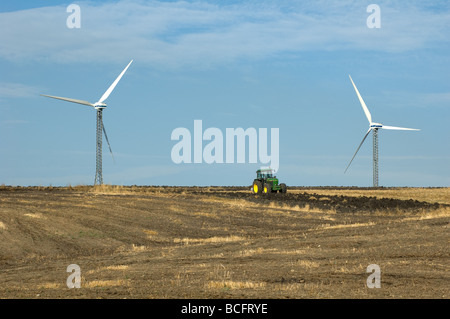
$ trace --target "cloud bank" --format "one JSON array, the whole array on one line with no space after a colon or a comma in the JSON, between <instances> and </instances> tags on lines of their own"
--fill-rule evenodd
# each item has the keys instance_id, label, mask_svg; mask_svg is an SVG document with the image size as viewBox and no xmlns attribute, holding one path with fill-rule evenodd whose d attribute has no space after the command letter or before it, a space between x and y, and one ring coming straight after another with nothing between
<instances>
[{"instance_id":1,"label":"cloud bank","mask_svg":"<svg viewBox=\"0 0 450 319\"><path fill-rule=\"evenodd\" d=\"M123 62L131 57L153 67L178 67L190 65L208 66L240 60L256 60L308 51L367 50L394 53L427 48L448 46L447 27L450 23L449 10L443 12L424 7L413 1L402 4L378 1L381 11L381 29L369 29L366 24L369 14L366 10L369 3L357 1L255 1L245 1L226 4L221 2L193 1L162 2L158 1L119 1L115 2L79 2L81 10L81 29L67 29L66 22L69 15L65 6L54 6L4 13L0 13L0 29L6 31L0 32L0 58L11 61L33 60L63 63L88 62Z\"/></svg>"}]
</instances>

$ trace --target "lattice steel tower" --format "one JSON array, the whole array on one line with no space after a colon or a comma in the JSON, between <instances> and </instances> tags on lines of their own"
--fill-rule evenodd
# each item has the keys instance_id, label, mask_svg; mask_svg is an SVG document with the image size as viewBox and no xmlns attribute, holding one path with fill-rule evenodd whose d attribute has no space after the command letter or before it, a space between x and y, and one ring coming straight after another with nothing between
<instances>
[{"instance_id":1,"label":"lattice steel tower","mask_svg":"<svg viewBox=\"0 0 450 319\"><path fill-rule=\"evenodd\" d=\"M96 170L95 174L94 185L102 185L103 183L102 172L102 138L103 138L102 134L103 128L102 113L103 109L99 108L97 111L96 135Z\"/></svg>"},{"instance_id":2,"label":"lattice steel tower","mask_svg":"<svg viewBox=\"0 0 450 319\"><path fill-rule=\"evenodd\" d=\"M373 187L378 187L378 129L376 128L374 129L373 130Z\"/></svg>"}]
</instances>

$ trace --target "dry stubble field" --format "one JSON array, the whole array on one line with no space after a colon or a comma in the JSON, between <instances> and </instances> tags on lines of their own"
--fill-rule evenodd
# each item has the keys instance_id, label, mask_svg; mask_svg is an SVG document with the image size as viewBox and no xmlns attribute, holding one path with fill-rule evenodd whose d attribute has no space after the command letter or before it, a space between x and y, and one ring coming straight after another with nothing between
<instances>
[{"instance_id":1,"label":"dry stubble field","mask_svg":"<svg viewBox=\"0 0 450 319\"><path fill-rule=\"evenodd\" d=\"M54 187L4 187L0 188L0 298L296 298L448 298L450 278L449 230L450 212L450 188L395 188L391 189L331 188L290 188L287 194L267 197L252 195L247 187L138 187L108 186L96 187L82 186L58 188ZM368 289L366 267L375 263L381 267L381 288ZM70 264L77 264L81 269L81 289L68 289L66 282L69 275L66 270Z\"/></svg>"}]
</instances>

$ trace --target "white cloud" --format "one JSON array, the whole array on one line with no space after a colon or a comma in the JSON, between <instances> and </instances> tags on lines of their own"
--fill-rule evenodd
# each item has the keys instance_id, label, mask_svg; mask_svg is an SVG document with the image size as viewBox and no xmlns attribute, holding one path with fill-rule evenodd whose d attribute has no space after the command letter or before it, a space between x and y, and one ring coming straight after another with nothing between
<instances>
[{"instance_id":1,"label":"white cloud","mask_svg":"<svg viewBox=\"0 0 450 319\"><path fill-rule=\"evenodd\" d=\"M388 101L390 105L397 107L443 107L447 108L450 107L450 92L434 93L407 92L404 91L382 91L382 98L386 101Z\"/></svg>"},{"instance_id":2,"label":"white cloud","mask_svg":"<svg viewBox=\"0 0 450 319\"><path fill-rule=\"evenodd\" d=\"M420 94L419 98L419 102L420 102L422 106L437 105L441 106L448 107L450 106L450 92L445 92L447 93L428 93Z\"/></svg>"},{"instance_id":3,"label":"white cloud","mask_svg":"<svg viewBox=\"0 0 450 319\"><path fill-rule=\"evenodd\" d=\"M294 2L273 2L267 1L247 2L225 5L218 2L198 2L121 1L96 4L81 1L81 29L67 29L66 20L69 15L63 6L47 7L0 14L0 29L9 31L0 33L0 58L11 60L48 60L62 63L83 62L122 62L131 58L151 66L176 67L193 64L207 66L242 59L262 59L280 54L316 50L373 50L385 52L399 52L423 48L426 44L441 45L448 42L446 27L450 24L450 15L446 12L423 10L411 4L405 7L388 2L379 4L381 8L382 29L367 29L366 22L367 16L366 5L356 2L328 1Z\"/></svg>"},{"instance_id":4,"label":"white cloud","mask_svg":"<svg viewBox=\"0 0 450 319\"><path fill-rule=\"evenodd\" d=\"M22 84L18 83L10 83L2 82L4 83L0 83L0 98L19 98L34 97L38 94L39 90L39 88L32 86Z\"/></svg>"}]
</instances>

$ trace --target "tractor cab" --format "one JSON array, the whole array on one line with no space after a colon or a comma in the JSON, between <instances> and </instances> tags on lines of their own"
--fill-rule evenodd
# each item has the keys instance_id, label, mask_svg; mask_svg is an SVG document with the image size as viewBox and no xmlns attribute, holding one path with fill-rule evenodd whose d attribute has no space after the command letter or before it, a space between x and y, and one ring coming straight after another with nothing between
<instances>
[{"instance_id":1,"label":"tractor cab","mask_svg":"<svg viewBox=\"0 0 450 319\"><path fill-rule=\"evenodd\" d=\"M262 169L258 170L257 171L257 179L260 180L266 180L270 178L273 178L273 171L269 169L265 170L260 170Z\"/></svg>"}]
</instances>

